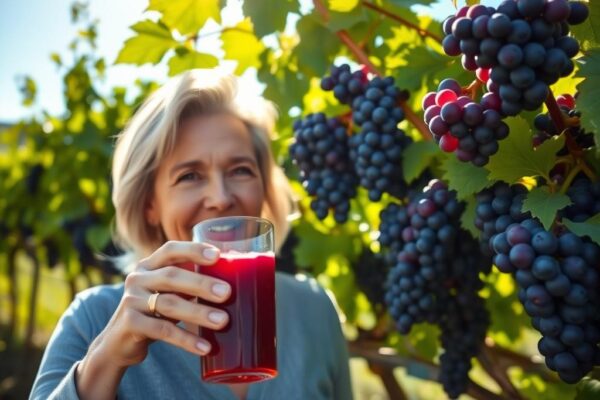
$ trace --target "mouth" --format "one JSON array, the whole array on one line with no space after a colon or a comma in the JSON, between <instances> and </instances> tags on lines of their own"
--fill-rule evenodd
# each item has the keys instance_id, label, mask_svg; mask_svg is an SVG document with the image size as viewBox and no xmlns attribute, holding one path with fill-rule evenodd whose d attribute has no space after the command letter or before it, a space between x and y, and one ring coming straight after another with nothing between
<instances>
[{"instance_id":1,"label":"mouth","mask_svg":"<svg viewBox=\"0 0 600 400\"><path fill-rule=\"evenodd\" d=\"M212 225L208 227L205 233L207 239L214 241L230 241L239 240L243 235L243 224L241 221L232 220L228 221L221 221Z\"/></svg>"}]
</instances>

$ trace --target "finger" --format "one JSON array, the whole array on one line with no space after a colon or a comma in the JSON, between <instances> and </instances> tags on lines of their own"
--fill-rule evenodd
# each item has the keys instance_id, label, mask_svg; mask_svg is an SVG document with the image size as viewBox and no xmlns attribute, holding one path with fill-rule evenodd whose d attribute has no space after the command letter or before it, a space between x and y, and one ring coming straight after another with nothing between
<instances>
[{"instance_id":1,"label":"finger","mask_svg":"<svg viewBox=\"0 0 600 400\"><path fill-rule=\"evenodd\" d=\"M226 326L229 320L228 314L221 310L208 306L185 300L178 296L173 294L161 294L157 297L155 310L162 316L191 323L197 325L206 327L212 329L220 330Z\"/></svg>"},{"instance_id":2,"label":"finger","mask_svg":"<svg viewBox=\"0 0 600 400\"><path fill-rule=\"evenodd\" d=\"M205 355L210 352L211 346L208 341L181 328L166 320L143 315L134 326L137 335L149 338L155 340L160 340L169 343L193 353Z\"/></svg>"},{"instance_id":3,"label":"finger","mask_svg":"<svg viewBox=\"0 0 600 400\"><path fill-rule=\"evenodd\" d=\"M228 299L232 292L231 287L227 282L220 279L172 266L167 266L153 271L137 272L130 273L125 280L126 287L142 287L151 292L176 292L201 298L205 300L217 303L221 303Z\"/></svg>"},{"instance_id":4,"label":"finger","mask_svg":"<svg viewBox=\"0 0 600 400\"><path fill-rule=\"evenodd\" d=\"M168 241L148 257L141 260L138 265L137 269L152 270L168 265L187 262L192 262L201 265L212 265L218 258L220 253L218 248L204 243L200 243L185 241Z\"/></svg>"}]
</instances>

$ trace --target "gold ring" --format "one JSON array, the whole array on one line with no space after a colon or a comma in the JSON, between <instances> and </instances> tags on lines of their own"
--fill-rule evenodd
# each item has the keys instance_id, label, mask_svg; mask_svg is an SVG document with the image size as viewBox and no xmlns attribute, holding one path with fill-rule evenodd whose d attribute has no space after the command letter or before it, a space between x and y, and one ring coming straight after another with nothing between
<instances>
[{"instance_id":1,"label":"gold ring","mask_svg":"<svg viewBox=\"0 0 600 400\"><path fill-rule=\"evenodd\" d=\"M156 307L158 296L161 294L158 292L154 292L156 293L151 294L147 302L150 313L152 313L155 317L159 318L162 316L156 311Z\"/></svg>"}]
</instances>

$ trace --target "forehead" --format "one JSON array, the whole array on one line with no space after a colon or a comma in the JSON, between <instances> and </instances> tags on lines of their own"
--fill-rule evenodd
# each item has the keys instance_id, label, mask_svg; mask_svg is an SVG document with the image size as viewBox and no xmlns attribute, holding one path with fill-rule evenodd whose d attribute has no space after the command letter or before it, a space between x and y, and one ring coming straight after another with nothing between
<instances>
[{"instance_id":1,"label":"forehead","mask_svg":"<svg viewBox=\"0 0 600 400\"><path fill-rule=\"evenodd\" d=\"M199 158L207 161L211 159L227 157L248 156L255 158L251 135L246 125L237 117L226 114L213 114L215 115L197 116L186 119L180 124L174 148L170 158L180 159L185 158Z\"/></svg>"}]
</instances>

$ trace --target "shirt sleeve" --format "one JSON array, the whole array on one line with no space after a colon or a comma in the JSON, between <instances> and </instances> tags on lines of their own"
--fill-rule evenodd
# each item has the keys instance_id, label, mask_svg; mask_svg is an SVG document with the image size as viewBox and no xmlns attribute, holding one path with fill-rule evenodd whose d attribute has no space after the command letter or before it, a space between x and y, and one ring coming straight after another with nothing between
<instances>
[{"instance_id":1,"label":"shirt sleeve","mask_svg":"<svg viewBox=\"0 0 600 400\"><path fill-rule=\"evenodd\" d=\"M347 343L342 331L338 315L330 299L328 297L329 307L327 307L329 314L327 320L330 321L330 332L333 348L334 355L334 360L336 367L334 378L334 400L352 400L353 398L349 366L349 356Z\"/></svg>"},{"instance_id":2,"label":"shirt sleeve","mask_svg":"<svg viewBox=\"0 0 600 400\"><path fill-rule=\"evenodd\" d=\"M37 399L67 400L79 399L76 388L75 379L75 371L79 361L83 359L88 349L92 336L92 324L79 295L64 313L57 325L47 346L30 394L30 400Z\"/></svg>"}]
</instances>

